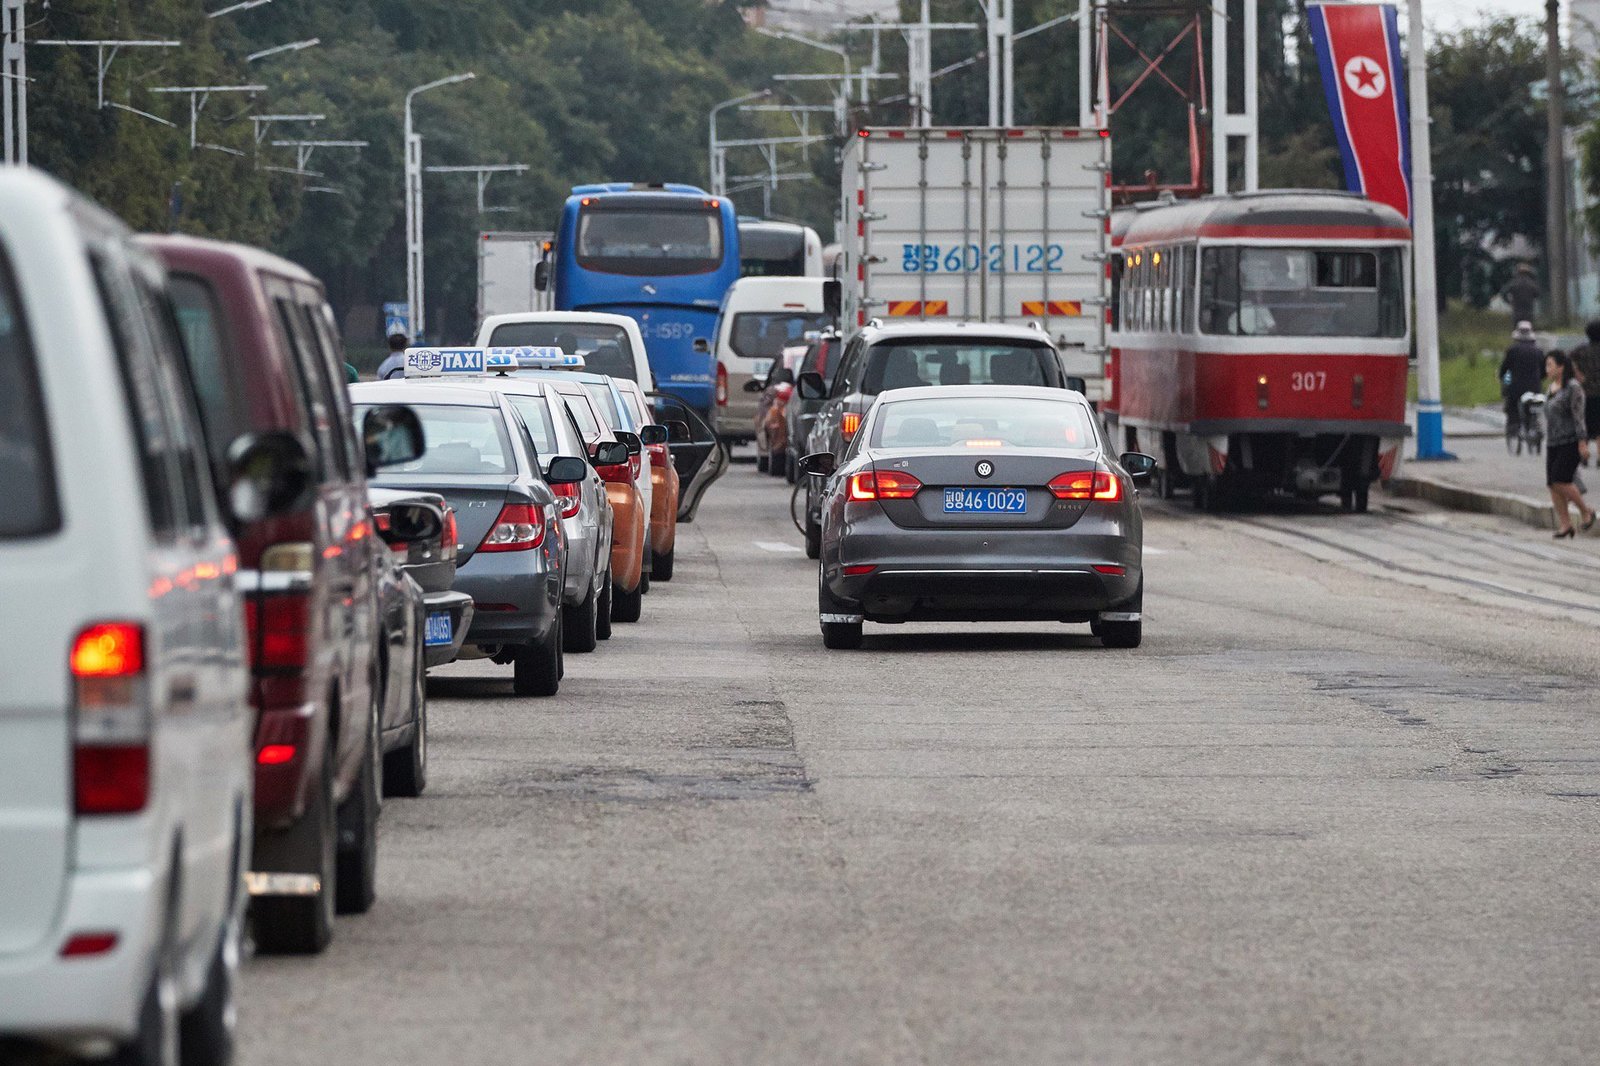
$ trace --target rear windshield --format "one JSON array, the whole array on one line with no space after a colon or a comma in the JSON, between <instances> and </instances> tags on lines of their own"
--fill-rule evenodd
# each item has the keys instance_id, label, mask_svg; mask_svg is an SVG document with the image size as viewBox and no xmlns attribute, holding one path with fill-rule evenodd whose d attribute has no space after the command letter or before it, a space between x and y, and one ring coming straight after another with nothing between
<instances>
[{"instance_id":1,"label":"rear windshield","mask_svg":"<svg viewBox=\"0 0 1600 1066\"><path fill-rule=\"evenodd\" d=\"M581 397L570 395L562 395L565 401L587 443L593 442L602 435L602 429L596 418L593 407Z\"/></svg>"},{"instance_id":2,"label":"rear windshield","mask_svg":"<svg viewBox=\"0 0 1600 1066\"><path fill-rule=\"evenodd\" d=\"M785 348L804 344L806 333L826 329L832 321L822 313L786 311L780 312L741 313L734 316L729 336L729 346L736 355L747 358L778 359Z\"/></svg>"},{"instance_id":3,"label":"rear windshield","mask_svg":"<svg viewBox=\"0 0 1600 1066\"><path fill-rule=\"evenodd\" d=\"M507 323L493 329L488 346L517 346L558 347L567 353L583 355L586 371L637 381L637 366L633 349L626 330L617 326L602 324L534 323Z\"/></svg>"},{"instance_id":4,"label":"rear windshield","mask_svg":"<svg viewBox=\"0 0 1600 1066\"><path fill-rule=\"evenodd\" d=\"M953 344L915 340L882 342L871 347L861 392L867 395L910 387L965 385L1060 386L1060 375L1053 348L1043 345L1010 344L1002 342Z\"/></svg>"},{"instance_id":5,"label":"rear windshield","mask_svg":"<svg viewBox=\"0 0 1600 1066\"><path fill-rule=\"evenodd\" d=\"M224 464L228 445L251 428L243 400L243 390L237 386L236 366L226 357L222 317L215 295L209 284L192 276L176 275L171 280L170 289L185 356L198 398L201 419L216 463Z\"/></svg>"},{"instance_id":6,"label":"rear windshield","mask_svg":"<svg viewBox=\"0 0 1600 1066\"><path fill-rule=\"evenodd\" d=\"M517 470L506 425L499 408L411 404L422 425L425 443L425 453L416 461L384 468L386 473L441 474L448 475L495 474L515 474ZM358 427L370 405L355 407L356 421Z\"/></svg>"},{"instance_id":7,"label":"rear windshield","mask_svg":"<svg viewBox=\"0 0 1600 1066\"><path fill-rule=\"evenodd\" d=\"M1014 448L1088 450L1098 445L1088 407L1076 402L1006 397L951 396L886 403L881 407L871 437L873 448L969 447L995 451Z\"/></svg>"},{"instance_id":8,"label":"rear windshield","mask_svg":"<svg viewBox=\"0 0 1600 1066\"><path fill-rule=\"evenodd\" d=\"M556 455L560 450L546 400L540 397L520 395L506 397L524 422L539 454L543 456Z\"/></svg>"},{"instance_id":9,"label":"rear windshield","mask_svg":"<svg viewBox=\"0 0 1600 1066\"><path fill-rule=\"evenodd\" d=\"M585 269L608 273L639 276L670 276L709 273L721 267L725 256L720 210L710 206L645 208L607 207L598 205L584 208L579 220L576 253L579 265Z\"/></svg>"},{"instance_id":10,"label":"rear windshield","mask_svg":"<svg viewBox=\"0 0 1600 1066\"><path fill-rule=\"evenodd\" d=\"M60 517L37 370L8 263L0 258L0 381L7 383L0 390L0 502L0 538L19 538L43 535L60 528Z\"/></svg>"},{"instance_id":11,"label":"rear windshield","mask_svg":"<svg viewBox=\"0 0 1600 1066\"><path fill-rule=\"evenodd\" d=\"M585 386L605 419L609 427L613 431L624 428L621 416L610 388L603 383L595 382L586 382Z\"/></svg>"}]
</instances>

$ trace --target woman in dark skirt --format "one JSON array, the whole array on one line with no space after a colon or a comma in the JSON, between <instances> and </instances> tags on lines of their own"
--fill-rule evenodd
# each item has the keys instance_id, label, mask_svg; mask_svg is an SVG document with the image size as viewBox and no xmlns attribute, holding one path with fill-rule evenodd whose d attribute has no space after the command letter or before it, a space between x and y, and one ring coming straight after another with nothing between
<instances>
[{"instance_id":1,"label":"woman in dark skirt","mask_svg":"<svg viewBox=\"0 0 1600 1066\"><path fill-rule=\"evenodd\" d=\"M1571 359L1562 351L1551 351L1546 360L1546 374L1552 381L1552 391L1545 408L1547 427L1546 455L1547 481L1558 526L1556 539L1575 537L1568 504L1577 505L1585 532L1596 523L1595 511L1589 508L1574 481L1580 461L1588 458L1588 443L1585 432L1585 396L1583 387L1577 378Z\"/></svg>"}]
</instances>

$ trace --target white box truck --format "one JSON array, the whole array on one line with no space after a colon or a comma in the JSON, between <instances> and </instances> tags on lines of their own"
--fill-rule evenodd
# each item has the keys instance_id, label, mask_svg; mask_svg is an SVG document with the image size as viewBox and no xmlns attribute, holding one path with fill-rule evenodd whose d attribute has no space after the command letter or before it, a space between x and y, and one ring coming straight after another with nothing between
<instances>
[{"instance_id":1,"label":"white box truck","mask_svg":"<svg viewBox=\"0 0 1600 1066\"><path fill-rule=\"evenodd\" d=\"M536 272L553 242L554 234L550 232L500 232L480 232L478 264L478 322L483 322L488 316L497 314L549 310L550 291L539 292L535 285Z\"/></svg>"},{"instance_id":2,"label":"white box truck","mask_svg":"<svg viewBox=\"0 0 1600 1066\"><path fill-rule=\"evenodd\" d=\"M844 148L842 234L843 327L848 334L874 318L889 323L914 319L1040 324L1058 345L1066 374L1085 377L1091 401L1102 398L1107 334L1111 143L1106 130L1050 128L870 128L859 129Z\"/></svg>"}]
</instances>

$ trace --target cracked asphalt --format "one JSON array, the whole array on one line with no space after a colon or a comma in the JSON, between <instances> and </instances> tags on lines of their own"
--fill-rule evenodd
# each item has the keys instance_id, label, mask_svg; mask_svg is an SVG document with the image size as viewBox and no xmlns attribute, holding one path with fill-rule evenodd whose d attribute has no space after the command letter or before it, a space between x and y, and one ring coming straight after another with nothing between
<instances>
[{"instance_id":1,"label":"cracked asphalt","mask_svg":"<svg viewBox=\"0 0 1600 1066\"><path fill-rule=\"evenodd\" d=\"M644 616L591 656L573 657L558 699L513 699L506 667L459 663L430 679L432 784L420 801L387 800L382 817L379 902L368 916L339 920L334 946L321 959L253 959L244 969L241 1024L245 1064L1287 1063L1591 1063L1600 1060L1600 697L1600 542L1553 545L1538 531L1416 509L1353 517L1322 512L1203 518L1169 503L1147 506L1146 640L1138 652L1107 652L1080 627L1038 625L869 627L864 651L825 653L816 630L814 566L796 552L782 485L741 464L711 491L698 521L680 530L677 577L646 597Z\"/></svg>"}]
</instances>

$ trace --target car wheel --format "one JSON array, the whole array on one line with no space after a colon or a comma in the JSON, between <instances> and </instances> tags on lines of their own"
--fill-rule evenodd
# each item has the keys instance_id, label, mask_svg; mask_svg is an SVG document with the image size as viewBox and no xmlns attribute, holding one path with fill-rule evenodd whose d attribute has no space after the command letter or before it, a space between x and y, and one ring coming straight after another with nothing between
<instances>
[{"instance_id":1,"label":"car wheel","mask_svg":"<svg viewBox=\"0 0 1600 1066\"><path fill-rule=\"evenodd\" d=\"M597 629L598 603L598 594L591 587L586 597L581 603L563 608L562 630L565 650L577 653L590 653L597 647L598 639Z\"/></svg>"},{"instance_id":2,"label":"car wheel","mask_svg":"<svg viewBox=\"0 0 1600 1066\"><path fill-rule=\"evenodd\" d=\"M559 621L542 642L519 647L513 660L514 670L513 686L515 695L525 697L547 697L556 695L559 689L562 665L561 656L562 638Z\"/></svg>"},{"instance_id":3,"label":"car wheel","mask_svg":"<svg viewBox=\"0 0 1600 1066\"><path fill-rule=\"evenodd\" d=\"M235 1059L237 1010L236 1005L237 974L240 956L241 926L238 907L230 906L217 946L207 973L205 988L199 1001L181 1016L179 1037L180 1059L183 1066L229 1066Z\"/></svg>"},{"instance_id":4,"label":"car wheel","mask_svg":"<svg viewBox=\"0 0 1600 1066\"><path fill-rule=\"evenodd\" d=\"M337 833L333 787L333 736L325 742L322 763L313 795L302 818L285 833L268 836L256 841L256 865L266 870L314 874L319 888L315 894L296 896L265 896L254 899L250 908L253 938L257 951L264 954L316 954L323 950L331 939L335 907Z\"/></svg>"},{"instance_id":5,"label":"car wheel","mask_svg":"<svg viewBox=\"0 0 1600 1066\"><path fill-rule=\"evenodd\" d=\"M787 482L792 485L797 481L796 467L798 462L798 456L792 452L786 452L785 457L784 477Z\"/></svg>"},{"instance_id":6,"label":"car wheel","mask_svg":"<svg viewBox=\"0 0 1600 1066\"><path fill-rule=\"evenodd\" d=\"M860 621L852 622L837 622L824 620L829 616L857 613L860 607L840 600L831 593L822 579L819 568L818 587L819 620L825 649L850 650L859 649L863 642L863 625Z\"/></svg>"},{"instance_id":7,"label":"car wheel","mask_svg":"<svg viewBox=\"0 0 1600 1066\"><path fill-rule=\"evenodd\" d=\"M1100 622L1100 637L1105 647L1110 648L1132 649L1140 647L1142 639L1142 622Z\"/></svg>"},{"instance_id":8,"label":"car wheel","mask_svg":"<svg viewBox=\"0 0 1600 1066\"><path fill-rule=\"evenodd\" d=\"M613 587L613 617L615 621L627 623L639 622L642 612L642 580L641 586L630 592L615 585Z\"/></svg>"},{"instance_id":9,"label":"car wheel","mask_svg":"<svg viewBox=\"0 0 1600 1066\"><path fill-rule=\"evenodd\" d=\"M769 457L765 454L758 452L756 460L757 471L760 473L767 473L769 465Z\"/></svg>"},{"instance_id":10,"label":"car wheel","mask_svg":"<svg viewBox=\"0 0 1600 1066\"><path fill-rule=\"evenodd\" d=\"M377 822L380 802L381 742L375 706L369 709L367 725L367 751L362 761L360 774L350 796L340 805L338 813L339 831L338 864L336 878L336 903L339 914L365 914L376 900Z\"/></svg>"},{"instance_id":11,"label":"car wheel","mask_svg":"<svg viewBox=\"0 0 1600 1066\"><path fill-rule=\"evenodd\" d=\"M808 517L805 524L805 554L808 559L816 560L820 557L821 541L821 525Z\"/></svg>"},{"instance_id":12,"label":"car wheel","mask_svg":"<svg viewBox=\"0 0 1600 1066\"><path fill-rule=\"evenodd\" d=\"M785 477L787 469L787 451L773 451L769 458L769 473L776 477Z\"/></svg>"},{"instance_id":13,"label":"car wheel","mask_svg":"<svg viewBox=\"0 0 1600 1066\"><path fill-rule=\"evenodd\" d=\"M420 796L426 787L427 767L427 733L425 667L421 653L417 657L412 699L413 738L404 746L384 755L383 790L385 795L408 798Z\"/></svg>"},{"instance_id":14,"label":"car wheel","mask_svg":"<svg viewBox=\"0 0 1600 1066\"><path fill-rule=\"evenodd\" d=\"M176 917L172 914L167 917L167 927L157 952L155 969L140 1008L137 1032L132 1041L118 1048L110 1061L116 1066L180 1066L180 1017Z\"/></svg>"},{"instance_id":15,"label":"car wheel","mask_svg":"<svg viewBox=\"0 0 1600 1066\"><path fill-rule=\"evenodd\" d=\"M652 580L659 582L669 582L672 578L675 559L675 546L664 553L655 554L653 563Z\"/></svg>"},{"instance_id":16,"label":"car wheel","mask_svg":"<svg viewBox=\"0 0 1600 1066\"><path fill-rule=\"evenodd\" d=\"M653 554L648 565L642 570L639 588L640 595L646 594L650 591L653 563Z\"/></svg>"},{"instance_id":17,"label":"car wheel","mask_svg":"<svg viewBox=\"0 0 1600 1066\"><path fill-rule=\"evenodd\" d=\"M596 614L596 635L599 640L609 640L612 635L613 605L613 588L609 566L602 579Z\"/></svg>"},{"instance_id":18,"label":"car wheel","mask_svg":"<svg viewBox=\"0 0 1600 1066\"><path fill-rule=\"evenodd\" d=\"M1368 513L1370 502L1370 484L1361 484L1354 490L1354 512L1363 514Z\"/></svg>"}]
</instances>

